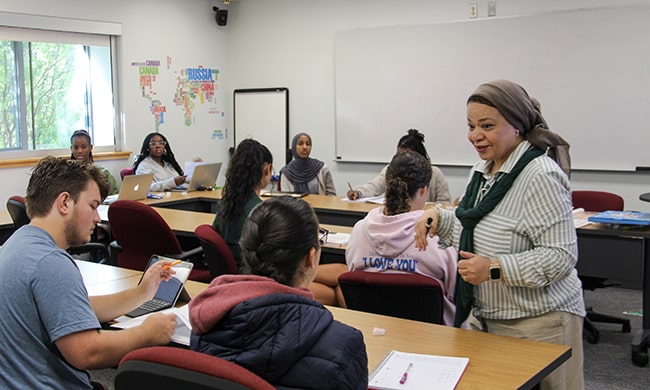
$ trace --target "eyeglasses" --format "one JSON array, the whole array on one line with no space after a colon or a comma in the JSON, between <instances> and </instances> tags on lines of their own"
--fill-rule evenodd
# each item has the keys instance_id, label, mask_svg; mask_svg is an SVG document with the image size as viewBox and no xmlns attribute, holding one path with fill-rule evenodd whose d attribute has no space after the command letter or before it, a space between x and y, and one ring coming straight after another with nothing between
<instances>
[{"instance_id":1,"label":"eyeglasses","mask_svg":"<svg viewBox=\"0 0 650 390\"><path fill-rule=\"evenodd\" d=\"M329 233L329 230L324 228L319 228L319 241L320 245L325 245L327 242L328 237Z\"/></svg>"},{"instance_id":2,"label":"eyeglasses","mask_svg":"<svg viewBox=\"0 0 650 390\"><path fill-rule=\"evenodd\" d=\"M163 147L167 145L167 142L165 141L151 141L149 144L149 146L154 147L160 145L158 146L163 146Z\"/></svg>"}]
</instances>

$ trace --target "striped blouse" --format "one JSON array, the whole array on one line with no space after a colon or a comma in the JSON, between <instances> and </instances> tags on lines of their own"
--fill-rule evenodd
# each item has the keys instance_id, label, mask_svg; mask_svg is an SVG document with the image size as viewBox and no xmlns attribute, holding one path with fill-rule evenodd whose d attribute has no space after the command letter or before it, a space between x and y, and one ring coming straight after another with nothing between
<instances>
[{"instance_id":1,"label":"striped blouse","mask_svg":"<svg viewBox=\"0 0 650 390\"><path fill-rule=\"evenodd\" d=\"M553 311L562 311L584 316L585 310L581 285L575 268L577 260L577 238L572 213L571 191L568 178L554 161L544 155L531 161L523 170L499 204L476 225L474 235L475 254L501 260L502 280L498 282L488 281L481 283L475 290L474 315L490 319L512 319L538 316ZM451 210L441 210L441 219L437 231L442 243L458 247L462 226ZM498 172L508 173L531 144L524 140L511 154ZM490 163L482 161L473 166L469 178L476 171L486 173Z\"/></svg>"}]
</instances>

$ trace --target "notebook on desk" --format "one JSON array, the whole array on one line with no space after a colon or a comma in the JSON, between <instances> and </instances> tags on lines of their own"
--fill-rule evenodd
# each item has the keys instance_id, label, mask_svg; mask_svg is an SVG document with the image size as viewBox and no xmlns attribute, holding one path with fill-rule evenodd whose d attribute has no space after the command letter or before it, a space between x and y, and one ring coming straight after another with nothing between
<instances>
[{"instance_id":1,"label":"notebook on desk","mask_svg":"<svg viewBox=\"0 0 650 390\"><path fill-rule=\"evenodd\" d=\"M169 281L162 281L159 286L153 299L145 302L134 310L125 315L129 317L136 317L157 311L173 307L179 299L189 300L189 296L185 290L184 286L194 265L190 262L183 261L172 267L175 273ZM152 255L145 271L159 260L167 260L173 262L177 260L157 255ZM141 283L144 272L138 284Z\"/></svg>"},{"instance_id":2,"label":"notebook on desk","mask_svg":"<svg viewBox=\"0 0 650 390\"><path fill-rule=\"evenodd\" d=\"M588 221L591 222L613 224L646 226L650 225L650 213L633 211L605 211L588 217Z\"/></svg>"},{"instance_id":3,"label":"notebook on desk","mask_svg":"<svg viewBox=\"0 0 650 390\"><path fill-rule=\"evenodd\" d=\"M172 189L172 191L194 191L207 189L211 189L216 183L222 164L223 163L206 163L202 164L196 165L191 175L190 183L177 186Z\"/></svg>"},{"instance_id":4,"label":"notebook on desk","mask_svg":"<svg viewBox=\"0 0 650 390\"><path fill-rule=\"evenodd\" d=\"M153 179L153 173L148 174L132 175L128 175L123 178L119 193L115 195L108 195L104 201L104 204L109 204L117 200L140 200L146 198Z\"/></svg>"}]
</instances>

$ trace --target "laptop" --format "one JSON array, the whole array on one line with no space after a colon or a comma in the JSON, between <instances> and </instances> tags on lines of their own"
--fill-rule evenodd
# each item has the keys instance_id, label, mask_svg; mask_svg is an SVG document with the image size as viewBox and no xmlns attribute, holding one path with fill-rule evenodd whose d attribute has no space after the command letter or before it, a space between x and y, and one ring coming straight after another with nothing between
<instances>
[{"instance_id":1,"label":"laptop","mask_svg":"<svg viewBox=\"0 0 650 390\"><path fill-rule=\"evenodd\" d=\"M123 178L119 193L115 195L108 195L104 201L104 204L109 204L117 200L140 200L146 198L154 177L153 173L148 174L132 175L128 175Z\"/></svg>"},{"instance_id":2,"label":"laptop","mask_svg":"<svg viewBox=\"0 0 650 390\"><path fill-rule=\"evenodd\" d=\"M222 164L223 163L208 163L196 165L191 176L190 184L184 184L174 187L171 191L189 191L206 190L211 189L216 183Z\"/></svg>"},{"instance_id":3,"label":"laptop","mask_svg":"<svg viewBox=\"0 0 650 390\"><path fill-rule=\"evenodd\" d=\"M650 213L633 211L605 211L588 217L588 221L591 222L624 225L629 225L646 226L650 225Z\"/></svg>"},{"instance_id":4,"label":"laptop","mask_svg":"<svg viewBox=\"0 0 650 390\"><path fill-rule=\"evenodd\" d=\"M190 300L189 294L185 291L184 286L193 267L193 263L185 261L180 262L172 267L175 273L169 281L162 281L159 286L153 299L145 302L134 310L125 315L129 317L138 317L153 312L162 310L168 308L173 307L179 299L186 301ZM178 260L158 255L152 255L145 271L152 265L161 260L165 260L173 262ZM138 285L142 282L143 274Z\"/></svg>"}]
</instances>

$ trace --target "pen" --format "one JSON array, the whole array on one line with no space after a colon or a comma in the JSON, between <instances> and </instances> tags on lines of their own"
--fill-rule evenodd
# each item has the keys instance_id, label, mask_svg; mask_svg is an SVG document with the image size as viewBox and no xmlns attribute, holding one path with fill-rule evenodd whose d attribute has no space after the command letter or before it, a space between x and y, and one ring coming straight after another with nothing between
<instances>
[{"instance_id":1,"label":"pen","mask_svg":"<svg viewBox=\"0 0 650 390\"><path fill-rule=\"evenodd\" d=\"M409 363L409 364L406 370L403 374L399 382L400 384L404 384L406 382L408 375L409 370L412 368L413 364L414 363Z\"/></svg>"},{"instance_id":2,"label":"pen","mask_svg":"<svg viewBox=\"0 0 650 390\"><path fill-rule=\"evenodd\" d=\"M177 260L173 262L165 265L161 268L163 268L163 270L168 270L172 267L176 265L181 263L183 261L181 260Z\"/></svg>"},{"instance_id":3,"label":"pen","mask_svg":"<svg viewBox=\"0 0 650 390\"><path fill-rule=\"evenodd\" d=\"M347 182L350 191L354 191L353 187L351 185L349 181L348 184Z\"/></svg>"}]
</instances>

